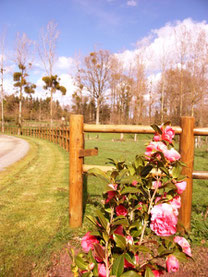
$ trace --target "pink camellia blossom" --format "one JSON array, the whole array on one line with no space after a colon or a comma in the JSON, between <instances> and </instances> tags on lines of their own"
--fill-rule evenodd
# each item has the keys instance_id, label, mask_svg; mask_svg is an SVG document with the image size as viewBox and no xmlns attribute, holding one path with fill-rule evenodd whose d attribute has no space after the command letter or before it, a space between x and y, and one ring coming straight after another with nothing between
<instances>
[{"instance_id":1,"label":"pink camellia blossom","mask_svg":"<svg viewBox=\"0 0 208 277\"><path fill-rule=\"evenodd\" d=\"M108 196L105 202L106 203L107 203L112 199L113 199L116 194L116 191L111 191L107 192L107 194Z\"/></svg>"},{"instance_id":2,"label":"pink camellia blossom","mask_svg":"<svg viewBox=\"0 0 208 277\"><path fill-rule=\"evenodd\" d=\"M123 235L121 236L125 235L123 233L123 227L124 226L120 225L115 229L114 234Z\"/></svg>"},{"instance_id":3,"label":"pink camellia blossom","mask_svg":"<svg viewBox=\"0 0 208 277\"><path fill-rule=\"evenodd\" d=\"M178 216L178 209L180 209L181 205L181 197L178 195L176 196L169 202L173 208L175 215Z\"/></svg>"},{"instance_id":4,"label":"pink camellia blossom","mask_svg":"<svg viewBox=\"0 0 208 277\"><path fill-rule=\"evenodd\" d=\"M169 236L175 234L176 232L177 218L171 205L166 203L162 203L154 206L151 211L151 222L150 226L151 230L155 232L158 236Z\"/></svg>"},{"instance_id":5,"label":"pink camellia blossom","mask_svg":"<svg viewBox=\"0 0 208 277\"><path fill-rule=\"evenodd\" d=\"M99 242L95 236L90 235L90 232L88 232L85 234L86 235L82 237L81 241L81 245L84 252L88 253L91 250L89 249L94 249L94 245L95 243L99 243Z\"/></svg>"},{"instance_id":6,"label":"pink camellia blossom","mask_svg":"<svg viewBox=\"0 0 208 277\"><path fill-rule=\"evenodd\" d=\"M126 242L130 244L131 245L133 245L133 237L131 236L126 236Z\"/></svg>"},{"instance_id":7,"label":"pink camellia blossom","mask_svg":"<svg viewBox=\"0 0 208 277\"><path fill-rule=\"evenodd\" d=\"M164 273L162 271L156 270L152 270L152 272L154 275L154 277L159 277Z\"/></svg>"},{"instance_id":8,"label":"pink camellia blossom","mask_svg":"<svg viewBox=\"0 0 208 277\"><path fill-rule=\"evenodd\" d=\"M172 143L172 139L174 138L175 134L174 129L173 131L172 127L168 126L164 129L162 127L162 140L169 141L167 142Z\"/></svg>"},{"instance_id":9,"label":"pink camellia blossom","mask_svg":"<svg viewBox=\"0 0 208 277\"><path fill-rule=\"evenodd\" d=\"M88 267L90 269L88 270L93 270L93 269L95 265L94 263L90 263Z\"/></svg>"},{"instance_id":10,"label":"pink camellia blossom","mask_svg":"<svg viewBox=\"0 0 208 277\"><path fill-rule=\"evenodd\" d=\"M120 204L121 205L117 206L115 210L116 210L117 217L118 216L122 215L126 216L128 212L126 208L122 205Z\"/></svg>"},{"instance_id":11,"label":"pink camellia blossom","mask_svg":"<svg viewBox=\"0 0 208 277\"><path fill-rule=\"evenodd\" d=\"M151 141L147 147L146 146L146 150L145 155L150 157L153 154L158 151L163 152L163 153L168 150L166 145L162 142L160 141L156 142L158 141Z\"/></svg>"},{"instance_id":12,"label":"pink camellia blossom","mask_svg":"<svg viewBox=\"0 0 208 277\"><path fill-rule=\"evenodd\" d=\"M154 189L158 188L162 186L162 183L159 181L153 181L152 184L152 188Z\"/></svg>"},{"instance_id":13,"label":"pink camellia blossom","mask_svg":"<svg viewBox=\"0 0 208 277\"><path fill-rule=\"evenodd\" d=\"M184 253L188 255L188 256L192 256L191 251L190 245L189 242L183 237L177 236L174 238L174 242L175 242L180 245Z\"/></svg>"},{"instance_id":14,"label":"pink camellia blossom","mask_svg":"<svg viewBox=\"0 0 208 277\"><path fill-rule=\"evenodd\" d=\"M175 184L177 188L177 193L180 194L186 189L187 183L186 181L181 181L183 182L179 182Z\"/></svg>"},{"instance_id":15,"label":"pink camellia blossom","mask_svg":"<svg viewBox=\"0 0 208 277\"><path fill-rule=\"evenodd\" d=\"M169 272L169 273L178 271L179 267L179 263L177 258L173 255L172 254L168 256L166 262L167 271Z\"/></svg>"},{"instance_id":16,"label":"pink camellia blossom","mask_svg":"<svg viewBox=\"0 0 208 277\"><path fill-rule=\"evenodd\" d=\"M132 180L132 185L135 186L139 183L135 180L133 182Z\"/></svg>"},{"instance_id":17,"label":"pink camellia blossom","mask_svg":"<svg viewBox=\"0 0 208 277\"><path fill-rule=\"evenodd\" d=\"M165 157L168 161L173 162L180 159L181 155L173 148L172 148L169 150L167 149L163 152Z\"/></svg>"},{"instance_id":18,"label":"pink camellia blossom","mask_svg":"<svg viewBox=\"0 0 208 277\"><path fill-rule=\"evenodd\" d=\"M142 208L143 202L139 202L138 205L140 206L136 209L141 210L142 210Z\"/></svg>"},{"instance_id":19,"label":"pink camellia blossom","mask_svg":"<svg viewBox=\"0 0 208 277\"><path fill-rule=\"evenodd\" d=\"M98 271L99 277L106 277L106 268L104 264L102 263L103 264L99 263L98 266Z\"/></svg>"},{"instance_id":20,"label":"pink camellia blossom","mask_svg":"<svg viewBox=\"0 0 208 277\"><path fill-rule=\"evenodd\" d=\"M157 142L161 140L161 135L157 133L156 132L153 138L153 140Z\"/></svg>"}]
</instances>

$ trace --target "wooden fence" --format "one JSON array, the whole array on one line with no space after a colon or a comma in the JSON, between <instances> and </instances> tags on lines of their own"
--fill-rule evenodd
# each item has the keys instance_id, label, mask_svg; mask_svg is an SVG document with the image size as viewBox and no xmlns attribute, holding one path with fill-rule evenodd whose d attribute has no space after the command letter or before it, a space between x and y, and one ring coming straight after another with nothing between
<instances>
[{"instance_id":1,"label":"wooden fence","mask_svg":"<svg viewBox=\"0 0 208 277\"><path fill-rule=\"evenodd\" d=\"M146 134L154 134L154 130L150 126L122 125L104 125L84 124L83 115L71 115L70 120L70 129L66 128L55 128L51 129L47 128L26 128L22 129L22 135L31 136L49 140L50 141L59 145L69 152L70 171L69 174L69 220L71 227L79 227L82 225L83 209L83 174L92 168L99 168L105 171L111 170L113 168L109 166L87 165L84 164L84 157L87 156L98 155L98 149L84 149L84 132L109 133L123 133ZM173 127L176 134L180 136L179 149L181 156L181 160L187 164L187 167L184 167L182 173L187 176L187 187L182 196L182 201L179 218L186 230L190 229L192 198L192 193L193 179L208 179L208 171L194 171L194 136L208 136L208 128L194 128L194 117L181 117L181 123L180 127ZM19 129L6 127L5 129L5 133L16 135Z\"/></svg>"},{"instance_id":2,"label":"wooden fence","mask_svg":"<svg viewBox=\"0 0 208 277\"><path fill-rule=\"evenodd\" d=\"M21 134L26 136L30 136L44 139L57 144L64 149L69 152L69 128L23 128ZM5 129L5 133L8 134L17 135L18 133L18 128L16 127L7 127L6 125Z\"/></svg>"},{"instance_id":3,"label":"wooden fence","mask_svg":"<svg viewBox=\"0 0 208 277\"><path fill-rule=\"evenodd\" d=\"M113 168L108 166L86 165L84 163L84 156L95 155L97 154L97 149L84 149L84 132L121 133L154 134L154 130L149 126L121 125L98 125L84 124L82 115L71 115L70 120L70 146L69 150L70 156L70 174L69 197L69 205L70 227L77 227L81 226L82 222L83 205L82 201L83 197L83 173L86 172L91 168L99 168L105 171L111 170ZM181 127L173 127L176 134L180 136L179 149L181 156L181 160L187 164L187 167L184 167L182 173L187 176L187 188L183 193L181 198L181 207L179 215L179 219L186 230L190 229L192 198L192 191L193 179L208 179L208 171L194 171L194 136L208 136L208 128L194 128L194 117L181 117Z\"/></svg>"}]
</instances>

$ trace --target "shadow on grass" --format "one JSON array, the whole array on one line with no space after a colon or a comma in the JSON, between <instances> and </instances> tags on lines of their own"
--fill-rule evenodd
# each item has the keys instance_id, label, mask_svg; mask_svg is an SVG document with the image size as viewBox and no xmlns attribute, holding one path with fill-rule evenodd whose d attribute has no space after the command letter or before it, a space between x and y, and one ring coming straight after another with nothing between
<instances>
[{"instance_id":1,"label":"shadow on grass","mask_svg":"<svg viewBox=\"0 0 208 277\"><path fill-rule=\"evenodd\" d=\"M86 209L86 205L89 204L95 207L96 209L96 207L100 208L102 207L101 202L101 195L99 194L89 194L88 191L88 175L86 174L84 174L83 179L83 215L85 215Z\"/></svg>"}]
</instances>

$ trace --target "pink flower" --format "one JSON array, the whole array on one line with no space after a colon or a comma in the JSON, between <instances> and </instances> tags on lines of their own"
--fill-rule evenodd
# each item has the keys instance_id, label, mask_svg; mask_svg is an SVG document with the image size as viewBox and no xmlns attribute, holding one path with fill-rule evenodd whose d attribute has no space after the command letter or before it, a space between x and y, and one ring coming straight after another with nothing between
<instances>
[{"instance_id":1,"label":"pink flower","mask_svg":"<svg viewBox=\"0 0 208 277\"><path fill-rule=\"evenodd\" d=\"M151 230L155 232L158 236L168 236L172 235L176 233L176 230L177 218L171 205L166 203L162 203L154 206L151 211L151 222L150 226Z\"/></svg>"},{"instance_id":2,"label":"pink flower","mask_svg":"<svg viewBox=\"0 0 208 277\"><path fill-rule=\"evenodd\" d=\"M114 234L123 235L124 235L123 232L123 227L124 226L120 225L115 229Z\"/></svg>"},{"instance_id":3,"label":"pink flower","mask_svg":"<svg viewBox=\"0 0 208 277\"><path fill-rule=\"evenodd\" d=\"M181 205L181 197L178 195L176 196L169 202L173 208L175 215L178 216L178 209L180 209Z\"/></svg>"},{"instance_id":4,"label":"pink flower","mask_svg":"<svg viewBox=\"0 0 208 277\"><path fill-rule=\"evenodd\" d=\"M178 271L179 267L179 263L177 259L174 255L169 255L166 261L166 264L167 270L169 273Z\"/></svg>"},{"instance_id":5,"label":"pink flower","mask_svg":"<svg viewBox=\"0 0 208 277\"><path fill-rule=\"evenodd\" d=\"M152 274L153 273L155 277L159 277L164 273L162 271L154 270L152 270Z\"/></svg>"},{"instance_id":6,"label":"pink flower","mask_svg":"<svg viewBox=\"0 0 208 277\"><path fill-rule=\"evenodd\" d=\"M135 180L132 182L133 187L134 186L136 186L138 182Z\"/></svg>"},{"instance_id":7,"label":"pink flower","mask_svg":"<svg viewBox=\"0 0 208 277\"><path fill-rule=\"evenodd\" d=\"M163 142L159 141L158 142L156 141L151 141L147 147L146 146L146 150L145 155L150 157L153 154L158 151L165 153L163 152L167 151L167 147Z\"/></svg>"},{"instance_id":8,"label":"pink flower","mask_svg":"<svg viewBox=\"0 0 208 277\"><path fill-rule=\"evenodd\" d=\"M161 187L162 183L159 181L153 181L152 184L152 188L155 189Z\"/></svg>"},{"instance_id":9,"label":"pink flower","mask_svg":"<svg viewBox=\"0 0 208 277\"><path fill-rule=\"evenodd\" d=\"M142 210L142 208L143 202L139 202L138 205L141 206L136 209L141 210Z\"/></svg>"},{"instance_id":10,"label":"pink flower","mask_svg":"<svg viewBox=\"0 0 208 277\"><path fill-rule=\"evenodd\" d=\"M165 157L168 161L173 162L180 159L181 155L173 148L172 147L169 151L168 149L163 152Z\"/></svg>"},{"instance_id":11,"label":"pink flower","mask_svg":"<svg viewBox=\"0 0 208 277\"><path fill-rule=\"evenodd\" d=\"M186 185L187 185L186 181L181 181L183 182L179 182L175 184L177 188L177 193L180 194L186 189Z\"/></svg>"},{"instance_id":12,"label":"pink flower","mask_svg":"<svg viewBox=\"0 0 208 277\"><path fill-rule=\"evenodd\" d=\"M90 235L90 232L88 232L85 234L86 235L82 237L81 244L83 251L87 253L88 251L89 253L90 249L92 249L95 247L93 246L95 243L99 243L99 242L96 238L95 236Z\"/></svg>"},{"instance_id":13,"label":"pink flower","mask_svg":"<svg viewBox=\"0 0 208 277\"><path fill-rule=\"evenodd\" d=\"M127 244L130 243L128 244L133 245L133 237L131 236L126 236L126 240Z\"/></svg>"},{"instance_id":14,"label":"pink flower","mask_svg":"<svg viewBox=\"0 0 208 277\"><path fill-rule=\"evenodd\" d=\"M190 245L189 242L183 237L177 236L174 238L174 242L175 242L180 245L184 253L188 255L188 256L192 256L191 251Z\"/></svg>"},{"instance_id":15,"label":"pink flower","mask_svg":"<svg viewBox=\"0 0 208 277\"><path fill-rule=\"evenodd\" d=\"M93 270L93 269L95 265L94 263L90 263L88 267L90 269L88 270Z\"/></svg>"},{"instance_id":16,"label":"pink flower","mask_svg":"<svg viewBox=\"0 0 208 277\"><path fill-rule=\"evenodd\" d=\"M172 127L168 126L164 129L162 127L162 140L169 141L167 142L172 143L172 140L175 134L174 129L173 131Z\"/></svg>"},{"instance_id":17,"label":"pink flower","mask_svg":"<svg viewBox=\"0 0 208 277\"><path fill-rule=\"evenodd\" d=\"M113 199L116 194L116 192L114 191L111 191L107 192L107 194L108 196L105 202L106 203L107 203L112 199Z\"/></svg>"},{"instance_id":18,"label":"pink flower","mask_svg":"<svg viewBox=\"0 0 208 277\"><path fill-rule=\"evenodd\" d=\"M156 132L153 138L154 142L155 140L156 142L161 140L161 135L157 133Z\"/></svg>"},{"instance_id":19,"label":"pink flower","mask_svg":"<svg viewBox=\"0 0 208 277\"><path fill-rule=\"evenodd\" d=\"M101 265L99 262L98 267L98 271L99 277L106 277L106 268L104 264L102 263Z\"/></svg>"},{"instance_id":20,"label":"pink flower","mask_svg":"<svg viewBox=\"0 0 208 277\"><path fill-rule=\"evenodd\" d=\"M126 216L128 212L126 208L122 205L120 203L120 205L116 207L116 212L117 216L123 215Z\"/></svg>"}]
</instances>

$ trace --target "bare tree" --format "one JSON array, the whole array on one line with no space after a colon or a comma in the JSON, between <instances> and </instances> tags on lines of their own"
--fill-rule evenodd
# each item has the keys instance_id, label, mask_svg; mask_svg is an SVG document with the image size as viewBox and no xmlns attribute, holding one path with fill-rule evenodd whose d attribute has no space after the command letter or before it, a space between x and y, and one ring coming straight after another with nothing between
<instances>
[{"instance_id":1,"label":"bare tree","mask_svg":"<svg viewBox=\"0 0 208 277\"><path fill-rule=\"evenodd\" d=\"M188 56L189 46L191 39L191 34L190 32L185 25L182 25L176 29L175 30L175 36L176 46L178 57L178 62L180 65L180 81L179 100L179 115L182 116L183 114L183 106L184 86L184 75L183 75Z\"/></svg>"},{"instance_id":2,"label":"bare tree","mask_svg":"<svg viewBox=\"0 0 208 277\"><path fill-rule=\"evenodd\" d=\"M147 82L145 72L144 53L142 50L136 57L136 62L134 71L134 75L135 83L133 95L134 103L134 123L136 123L137 124L142 122L142 118L144 103L144 94L146 93L147 89Z\"/></svg>"},{"instance_id":3,"label":"bare tree","mask_svg":"<svg viewBox=\"0 0 208 277\"><path fill-rule=\"evenodd\" d=\"M95 102L96 106L96 124L99 124L100 120L100 108L101 104L104 99L105 92L109 85L110 72L111 64L110 59L110 55L109 51L105 50L101 50L90 53L88 56L86 56L83 63L79 69L78 68L77 76L76 78L78 87L82 86L83 84L84 89L87 90L91 97Z\"/></svg>"},{"instance_id":4,"label":"bare tree","mask_svg":"<svg viewBox=\"0 0 208 277\"><path fill-rule=\"evenodd\" d=\"M1 35L0 41L0 45L1 57L0 64L1 80L1 130L4 134L4 77L5 67L4 63L5 59L5 51L4 53L5 47L5 30Z\"/></svg>"},{"instance_id":5,"label":"bare tree","mask_svg":"<svg viewBox=\"0 0 208 277\"><path fill-rule=\"evenodd\" d=\"M44 77L41 79L45 82L44 89L48 89L50 92L50 114L51 126L52 128L53 120L53 95L57 90L61 91L63 95L66 93L66 88L62 86L61 87L59 83L60 79L57 75L54 74L54 65L56 61L56 46L57 40L59 36L59 32L57 29L57 24L52 21L49 21L46 27L46 30L42 29L41 32L40 36L40 40L38 48L39 55L45 69L46 75L48 75Z\"/></svg>"},{"instance_id":6,"label":"bare tree","mask_svg":"<svg viewBox=\"0 0 208 277\"><path fill-rule=\"evenodd\" d=\"M32 64L31 59L32 61L31 52L31 46L32 42L28 38L26 34L24 32L21 36L18 32L16 40L16 54L15 61L19 70L19 72L15 72L13 75L13 80L15 81L14 86L18 88L19 88L19 105L18 126L18 132L19 136L21 134L22 122L22 106L23 88L26 93L31 94L29 93L34 93L35 85L27 82L26 78L28 75L28 70L31 68Z\"/></svg>"}]
</instances>

